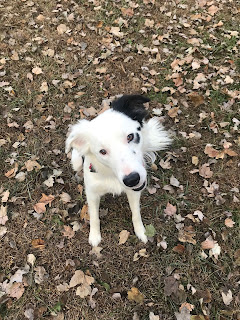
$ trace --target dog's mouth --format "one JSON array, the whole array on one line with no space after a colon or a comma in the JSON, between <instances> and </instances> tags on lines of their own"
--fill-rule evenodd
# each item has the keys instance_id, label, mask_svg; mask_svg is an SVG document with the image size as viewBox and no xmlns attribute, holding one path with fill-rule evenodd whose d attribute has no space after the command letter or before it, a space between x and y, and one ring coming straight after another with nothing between
<instances>
[{"instance_id":1,"label":"dog's mouth","mask_svg":"<svg viewBox=\"0 0 240 320\"><path fill-rule=\"evenodd\" d=\"M136 191L140 191L145 187L146 183L145 181L141 186L137 188L133 188L132 190Z\"/></svg>"}]
</instances>

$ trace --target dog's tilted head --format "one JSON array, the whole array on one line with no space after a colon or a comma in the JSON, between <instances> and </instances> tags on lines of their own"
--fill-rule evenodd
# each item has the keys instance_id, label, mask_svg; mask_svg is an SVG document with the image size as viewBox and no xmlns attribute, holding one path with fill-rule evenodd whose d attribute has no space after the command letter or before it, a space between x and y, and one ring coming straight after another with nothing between
<instances>
[{"instance_id":1,"label":"dog's tilted head","mask_svg":"<svg viewBox=\"0 0 240 320\"><path fill-rule=\"evenodd\" d=\"M124 187L132 190L139 191L146 185L146 171L144 158L149 157L152 161L154 158L154 152L163 149L170 144L171 141L167 133L162 127L157 118L153 118L145 122L148 113L143 104L149 101L148 98L138 95L125 95L112 102L112 108L104 112L91 121L81 120L71 128L70 134L66 142L66 152L69 152L71 148L78 150L80 155L90 159L89 161L100 171L105 168L110 169Z\"/></svg>"}]
</instances>

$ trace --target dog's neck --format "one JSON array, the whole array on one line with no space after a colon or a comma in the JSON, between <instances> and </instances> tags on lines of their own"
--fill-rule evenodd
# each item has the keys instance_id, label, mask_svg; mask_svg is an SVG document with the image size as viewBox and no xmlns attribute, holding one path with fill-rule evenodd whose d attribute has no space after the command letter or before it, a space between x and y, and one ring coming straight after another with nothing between
<instances>
[{"instance_id":1,"label":"dog's neck","mask_svg":"<svg viewBox=\"0 0 240 320\"><path fill-rule=\"evenodd\" d=\"M98 173L99 174L108 175L112 175L113 173L112 169L106 166L99 162L95 155L91 153L90 153L85 156L84 163L86 163L86 165L88 169L88 171L94 174Z\"/></svg>"}]
</instances>

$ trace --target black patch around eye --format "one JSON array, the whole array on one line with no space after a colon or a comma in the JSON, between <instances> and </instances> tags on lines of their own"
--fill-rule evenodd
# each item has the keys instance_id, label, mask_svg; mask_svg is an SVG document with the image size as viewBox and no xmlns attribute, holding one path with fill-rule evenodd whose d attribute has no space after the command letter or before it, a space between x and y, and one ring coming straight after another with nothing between
<instances>
[{"instance_id":1,"label":"black patch around eye","mask_svg":"<svg viewBox=\"0 0 240 320\"><path fill-rule=\"evenodd\" d=\"M140 141L140 136L137 132L136 134L136 137L134 141L134 142L138 144Z\"/></svg>"}]
</instances>

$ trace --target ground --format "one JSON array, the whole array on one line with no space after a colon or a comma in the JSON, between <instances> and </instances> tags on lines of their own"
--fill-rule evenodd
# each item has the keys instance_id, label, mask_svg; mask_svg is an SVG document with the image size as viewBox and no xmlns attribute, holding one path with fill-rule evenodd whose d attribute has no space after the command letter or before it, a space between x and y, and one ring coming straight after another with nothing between
<instances>
[{"instance_id":1,"label":"ground","mask_svg":"<svg viewBox=\"0 0 240 320\"><path fill-rule=\"evenodd\" d=\"M1 122L0 153L1 157L0 266L0 319L17 320L27 319L106 320L138 319L163 320L240 319L239 273L240 257L239 234L239 181L239 135L240 9L238 1L203 0L189 1L182 0L170 1L145 0L125 1L9 0L0 2L0 60ZM133 232L130 212L125 195L116 198L106 195L101 202L101 219L102 241L99 248L92 251L88 243L89 223L82 179L76 180L64 147L69 125L83 118L91 119L108 106L108 99L123 93L144 94L152 99L148 107L150 116L158 116L175 140L169 150L160 152L154 166L149 169L148 187L142 194L142 215L149 239L146 245L138 241ZM119 244L119 233L126 236L123 244Z\"/></svg>"}]
</instances>

